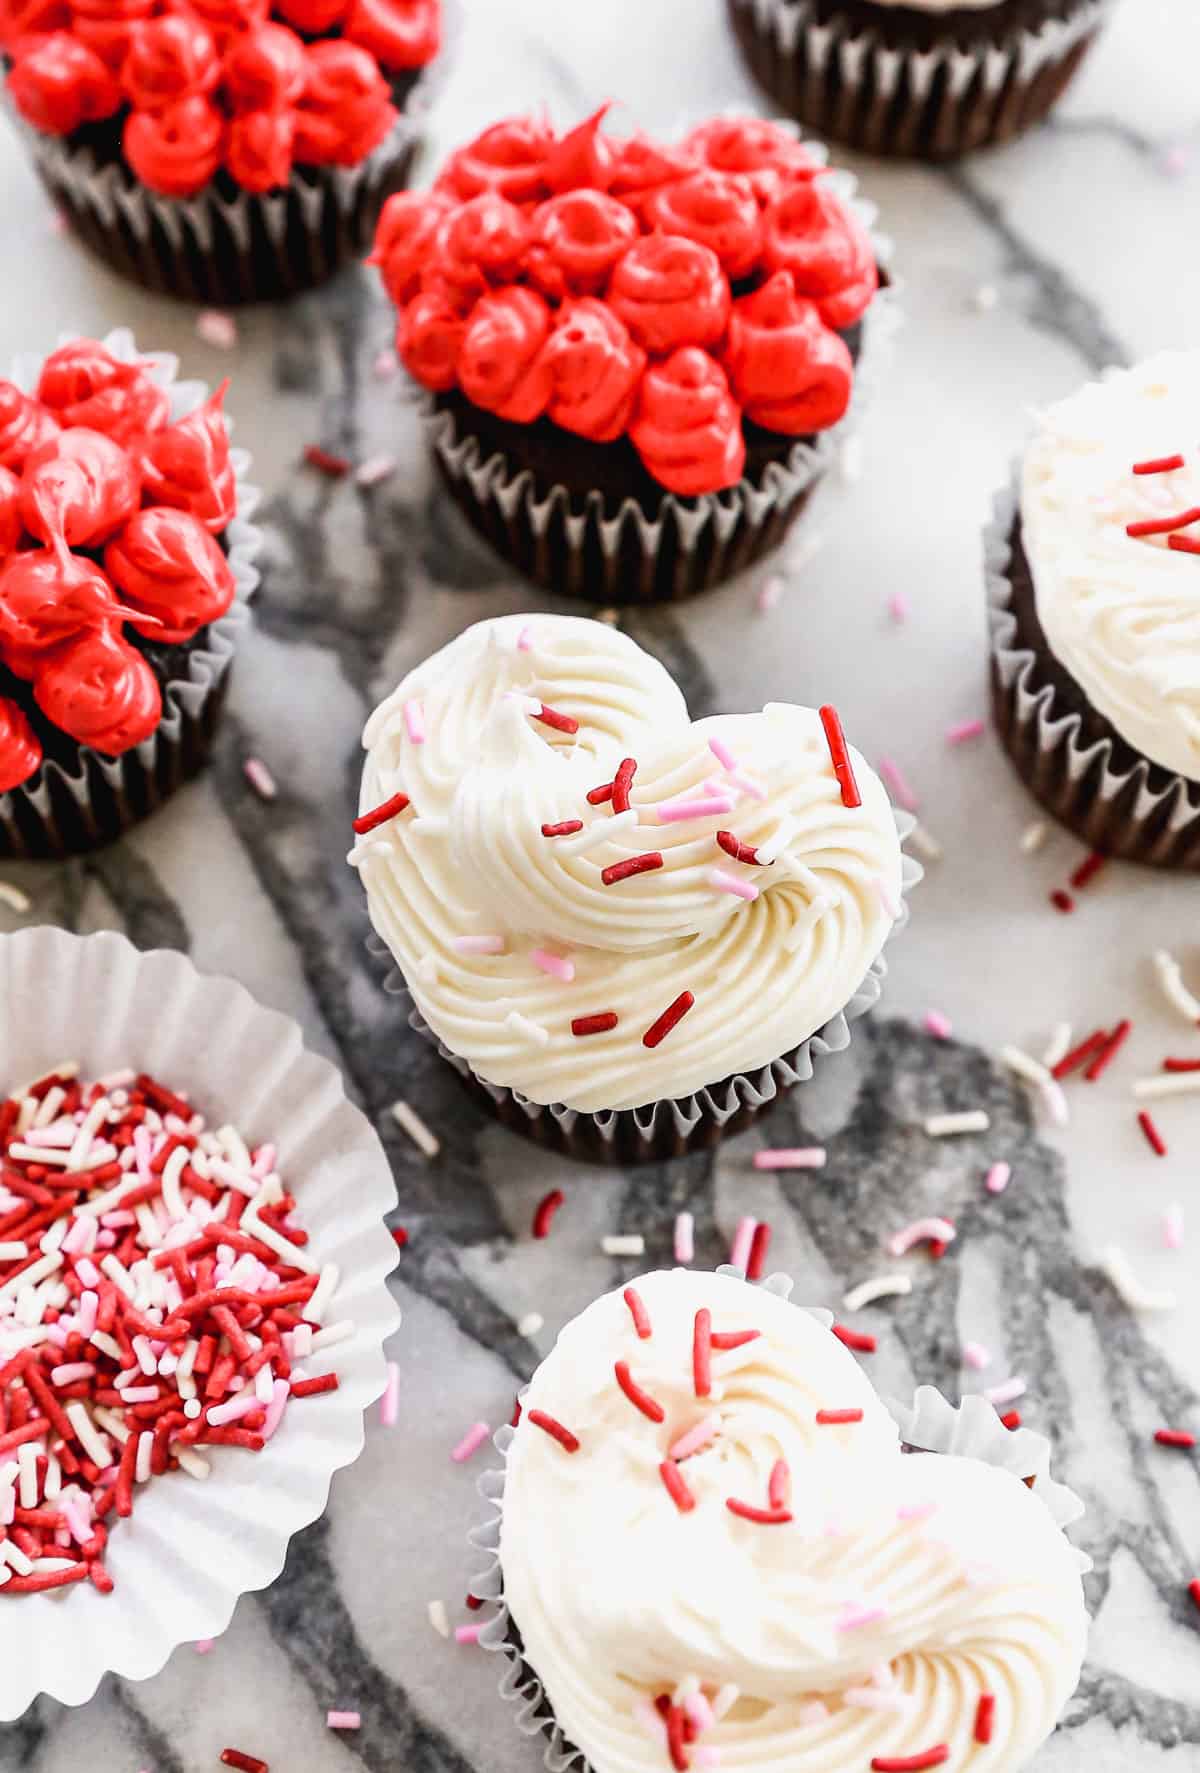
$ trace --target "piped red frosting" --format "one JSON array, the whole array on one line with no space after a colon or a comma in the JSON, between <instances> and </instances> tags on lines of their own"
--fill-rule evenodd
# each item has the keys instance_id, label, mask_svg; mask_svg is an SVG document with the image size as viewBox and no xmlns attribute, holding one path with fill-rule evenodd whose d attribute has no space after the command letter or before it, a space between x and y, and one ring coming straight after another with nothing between
<instances>
[{"instance_id":1,"label":"piped red frosting","mask_svg":"<svg viewBox=\"0 0 1200 1773\"><path fill-rule=\"evenodd\" d=\"M123 157L139 181L162 195L186 199L204 188L223 167L240 187L257 192L286 186L294 165L356 165L385 139L396 119L389 77L420 69L434 58L441 43L441 0L110 0L5 0L0 6L0 49L9 63L9 91L23 118L44 135L70 136L86 125L111 118L120 126Z\"/></svg>"},{"instance_id":2,"label":"piped red frosting","mask_svg":"<svg viewBox=\"0 0 1200 1773\"><path fill-rule=\"evenodd\" d=\"M75 741L116 757L155 733L162 717L161 691L154 671L125 629L163 646L181 645L228 610L235 595L234 576L218 539L236 512L236 487L222 405L225 385L193 413L171 425L169 396L142 363L123 363L96 340L72 340L45 359L35 395L0 381L0 666L29 687L37 711ZM34 776L44 757L30 709L0 692L0 793Z\"/></svg>"},{"instance_id":3,"label":"piped red frosting","mask_svg":"<svg viewBox=\"0 0 1200 1773\"><path fill-rule=\"evenodd\" d=\"M629 438L650 475L670 492L690 497L735 485L746 468L745 420L784 437L807 436L836 424L848 408L853 385L853 356L840 334L861 319L878 289L878 272L867 231L825 177L819 160L785 128L759 119L724 119L703 125L677 144L605 135L602 110L560 137L540 118L514 118L495 124L452 156L430 192L396 194L384 205L372 258L398 311L397 351L412 375L434 393L459 389L472 404L518 424L544 419L597 443Z\"/></svg>"}]
</instances>

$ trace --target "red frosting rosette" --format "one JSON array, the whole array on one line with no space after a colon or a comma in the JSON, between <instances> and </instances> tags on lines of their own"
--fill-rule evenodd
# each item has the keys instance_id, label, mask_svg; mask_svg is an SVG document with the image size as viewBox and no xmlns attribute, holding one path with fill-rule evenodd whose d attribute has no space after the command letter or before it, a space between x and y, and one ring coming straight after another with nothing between
<instances>
[{"instance_id":1,"label":"red frosting rosette","mask_svg":"<svg viewBox=\"0 0 1200 1773\"><path fill-rule=\"evenodd\" d=\"M538 202L551 194L545 174L546 162L555 145L554 133L547 124L535 118L513 119L494 125L453 155L433 188L463 201L490 190L517 204Z\"/></svg>"},{"instance_id":2,"label":"red frosting rosette","mask_svg":"<svg viewBox=\"0 0 1200 1773\"><path fill-rule=\"evenodd\" d=\"M878 289L878 273L868 233L826 182L811 181L793 185L769 207L764 217L764 262L769 271L784 270L789 274L798 293L815 299L824 324L835 329L848 327L862 315Z\"/></svg>"},{"instance_id":3,"label":"red frosting rosette","mask_svg":"<svg viewBox=\"0 0 1200 1773\"><path fill-rule=\"evenodd\" d=\"M553 387L552 373L543 353L551 327L551 309L535 291L516 286L481 297L466 326L459 352L457 374L464 393L478 406L517 423L530 423L546 410Z\"/></svg>"},{"instance_id":4,"label":"red frosting rosette","mask_svg":"<svg viewBox=\"0 0 1200 1773\"><path fill-rule=\"evenodd\" d=\"M434 253L440 229L453 207L449 197L428 192L406 192L393 193L387 200L380 215L373 252L367 263L379 265L385 286L392 300L398 307L411 300L421 286L422 275Z\"/></svg>"},{"instance_id":5,"label":"red frosting rosette","mask_svg":"<svg viewBox=\"0 0 1200 1773\"><path fill-rule=\"evenodd\" d=\"M821 170L821 163L793 134L779 124L756 118L720 118L697 127L685 139L684 150L708 168L745 178L762 204L775 200L792 182L808 180Z\"/></svg>"},{"instance_id":6,"label":"red frosting rosette","mask_svg":"<svg viewBox=\"0 0 1200 1773\"><path fill-rule=\"evenodd\" d=\"M66 0L0 0L0 46L11 56L17 56L25 46L30 46L48 33L69 28L71 21L70 7Z\"/></svg>"},{"instance_id":7,"label":"red frosting rosette","mask_svg":"<svg viewBox=\"0 0 1200 1773\"><path fill-rule=\"evenodd\" d=\"M643 380L638 408L629 435L650 474L663 486L680 496L693 496L735 485L742 476L746 456L740 414L720 365L705 351L691 345L677 350L663 362L650 365Z\"/></svg>"},{"instance_id":8,"label":"red frosting rosette","mask_svg":"<svg viewBox=\"0 0 1200 1773\"><path fill-rule=\"evenodd\" d=\"M188 0L189 8L208 25L222 51L234 43L243 31L265 21L271 8L271 0Z\"/></svg>"},{"instance_id":9,"label":"red frosting rosette","mask_svg":"<svg viewBox=\"0 0 1200 1773\"><path fill-rule=\"evenodd\" d=\"M430 63L441 46L441 0L351 0L342 20L343 35L375 56L382 67L390 71L416 70Z\"/></svg>"},{"instance_id":10,"label":"red frosting rosette","mask_svg":"<svg viewBox=\"0 0 1200 1773\"><path fill-rule=\"evenodd\" d=\"M298 163L354 166L367 157L388 135L398 115L390 100L390 89L373 57L365 50L347 41L332 39L307 45L305 87L296 111L294 154Z\"/></svg>"},{"instance_id":11,"label":"red frosting rosette","mask_svg":"<svg viewBox=\"0 0 1200 1773\"><path fill-rule=\"evenodd\" d=\"M119 72L129 47L132 32L137 23L152 16L157 9L158 0L71 0L71 30L78 41L93 50L115 75Z\"/></svg>"},{"instance_id":12,"label":"red frosting rosette","mask_svg":"<svg viewBox=\"0 0 1200 1773\"><path fill-rule=\"evenodd\" d=\"M614 441L626 432L647 359L613 310L597 299L585 297L568 303L559 311L544 357L554 384L548 414L561 428L601 443Z\"/></svg>"},{"instance_id":13,"label":"red frosting rosette","mask_svg":"<svg viewBox=\"0 0 1200 1773\"><path fill-rule=\"evenodd\" d=\"M157 679L143 656L111 628L99 626L86 630L55 651L33 679L33 694L39 708L48 719L78 742L111 756L119 756L155 733L162 719L162 699Z\"/></svg>"},{"instance_id":14,"label":"red frosting rosette","mask_svg":"<svg viewBox=\"0 0 1200 1773\"><path fill-rule=\"evenodd\" d=\"M182 99L162 112L133 111L127 119L123 135L123 153L133 171L149 187L165 195L178 198L193 196L210 182L223 161L227 123L209 99L199 94Z\"/></svg>"},{"instance_id":15,"label":"red frosting rosette","mask_svg":"<svg viewBox=\"0 0 1200 1773\"><path fill-rule=\"evenodd\" d=\"M284 21L307 38L315 38L329 33L341 24L348 8L349 0L274 0L273 10Z\"/></svg>"},{"instance_id":16,"label":"red frosting rosette","mask_svg":"<svg viewBox=\"0 0 1200 1773\"><path fill-rule=\"evenodd\" d=\"M222 67L225 94L234 112L275 111L292 105L304 90L307 72L304 42L296 32L278 23L269 21L249 29L236 40L226 53Z\"/></svg>"},{"instance_id":17,"label":"red frosting rosette","mask_svg":"<svg viewBox=\"0 0 1200 1773\"><path fill-rule=\"evenodd\" d=\"M28 457L23 467L19 507L25 530L37 540L49 544L66 543L70 547L97 546L123 524L138 507L142 482L131 456L112 439L99 432L77 427L65 430Z\"/></svg>"},{"instance_id":18,"label":"red frosting rosette","mask_svg":"<svg viewBox=\"0 0 1200 1773\"><path fill-rule=\"evenodd\" d=\"M609 185L610 194L618 198L637 215L643 214L647 202L658 192L689 174L695 168L696 160L683 150L664 147L643 134L638 134L616 145Z\"/></svg>"},{"instance_id":19,"label":"red frosting rosette","mask_svg":"<svg viewBox=\"0 0 1200 1773\"><path fill-rule=\"evenodd\" d=\"M466 329L466 319L441 290L428 290L420 293L401 310L396 335L396 351L400 360L417 381L427 388L441 393L455 387L458 377L458 364Z\"/></svg>"},{"instance_id":20,"label":"red frosting rosette","mask_svg":"<svg viewBox=\"0 0 1200 1773\"><path fill-rule=\"evenodd\" d=\"M14 555L0 573L0 658L17 677L33 681L64 643L91 628L115 626L123 613L108 578L94 560L59 549L26 549Z\"/></svg>"},{"instance_id":21,"label":"red frosting rosette","mask_svg":"<svg viewBox=\"0 0 1200 1773\"><path fill-rule=\"evenodd\" d=\"M22 533L20 506L21 483L10 469L0 466L0 562L5 561L16 549Z\"/></svg>"},{"instance_id":22,"label":"red frosting rosette","mask_svg":"<svg viewBox=\"0 0 1200 1773\"><path fill-rule=\"evenodd\" d=\"M43 405L26 394L11 381L0 381L0 465L19 471L30 453L58 434L59 424L53 415L45 410Z\"/></svg>"},{"instance_id":23,"label":"red frosting rosette","mask_svg":"<svg viewBox=\"0 0 1200 1773\"><path fill-rule=\"evenodd\" d=\"M514 281L529 245L530 226L521 210L495 192L485 192L450 211L438 230L436 263L430 286L447 288L464 305L493 285Z\"/></svg>"},{"instance_id":24,"label":"red frosting rosette","mask_svg":"<svg viewBox=\"0 0 1200 1773\"><path fill-rule=\"evenodd\" d=\"M236 511L236 482L230 454L228 430L222 408L229 384L227 379L191 414L149 439L141 461L145 496L155 503L187 511L211 532L217 535L227 527Z\"/></svg>"},{"instance_id":25,"label":"red frosting rosette","mask_svg":"<svg viewBox=\"0 0 1200 1773\"><path fill-rule=\"evenodd\" d=\"M225 163L231 175L242 188L254 192L263 192L285 186L292 171L295 128L295 114L287 109L264 109L247 112L234 118L230 124Z\"/></svg>"},{"instance_id":26,"label":"red frosting rosette","mask_svg":"<svg viewBox=\"0 0 1200 1773\"><path fill-rule=\"evenodd\" d=\"M604 192L583 188L558 195L539 206L532 215L530 244L526 260L527 273L547 297L561 301L575 295L600 295L606 287L615 264L639 235L638 221L627 207Z\"/></svg>"},{"instance_id":27,"label":"red frosting rosette","mask_svg":"<svg viewBox=\"0 0 1200 1773\"><path fill-rule=\"evenodd\" d=\"M108 67L95 51L66 32L58 31L37 42L18 57L8 76L8 89L21 115L39 132L67 136L86 123L112 116L122 103L120 90Z\"/></svg>"},{"instance_id":28,"label":"red frosting rosette","mask_svg":"<svg viewBox=\"0 0 1200 1773\"><path fill-rule=\"evenodd\" d=\"M189 512L156 505L139 511L105 549L103 565L127 604L151 618L146 622L130 614L130 625L150 638L174 645L185 641L229 610L235 595L235 579L223 552L208 530Z\"/></svg>"},{"instance_id":29,"label":"red frosting rosette","mask_svg":"<svg viewBox=\"0 0 1200 1773\"><path fill-rule=\"evenodd\" d=\"M760 259L763 243L763 226L758 202L751 183L741 176L705 168L660 189L646 200L644 212L648 225L661 234L682 236L708 247L717 255L726 276L734 281L748 276Z\"/></svg>"},{"instance_id":30,"label":"red frosting rosette","mask_svg":"<svg viewBox=\"0 0 1200 1773\"><path fill-rule=\"evenodd\" d=\"M131 33L128 51L119 70L122 90L134 108L159 113L189 95L210 93L217 85L222 71L214 35L201 19L187 14L170 14L138 23Z\"/></svg>"},{"instance_id":31,"label":"red frosting rosette","mask_svg":"<svg viewBox=\"0 0 1200 1773\"><path fill-rule=\"evenodd\" d=\"M658 356L684 345L709 345L719 341L727 324L731 302L730 288L715 251L692 240L677 236L653 235L641 238L618 262L610 282L609 303L640 346Z\"/></svg>"},{"instance_id":32,"label":"red frosting rosette","mask_svg":"<svg viewBox=\"0 0 1200 1773\"><path fill-rule=\"evenodd\" d=\"M20 786L31 778L41 765L43 755L41 746L25 714L15 703L0 695L0 793Z\"/></svg>"},{"instance_id":33,"label":"red frosting rosette","mask_svg":"<svg viewBox=\"0 0 1200 1773\"><path fill-rule=\"evenodd\" d=\"M802 435L828 428L842 418L849 405L853 379L853 361L845 342L823 324L815 302L797 295L790 278L781 271L760 288L734 303L723 358L730 384L747 418L764 428L785 435Z\"/></svg>"},{"instance_id":34,"label":"red frosting rosette","mask_svg":"<svg viewBox=\"0 0 1200 1773\"><path fill-rule=\"evenodd\" d=\"M37 401L63 427L81 426L102 433L124 446L162 427L169 417L170 401L166 390L154 381L141 364L118 361L98 340L74 339L60 347L45 360L37 386Z\"/></svg>"}]
</instances>

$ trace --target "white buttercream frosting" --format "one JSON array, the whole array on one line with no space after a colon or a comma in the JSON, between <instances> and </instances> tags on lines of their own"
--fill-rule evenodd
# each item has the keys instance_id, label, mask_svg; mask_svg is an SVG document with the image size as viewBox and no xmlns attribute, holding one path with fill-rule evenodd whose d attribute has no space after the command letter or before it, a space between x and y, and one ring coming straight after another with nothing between
<instances>
[{"instance_id":1,"label":"white buttercream frosting","mask_svg":"<svg viewBox=\"0 0 1200 1773\"><path fill-rule=\"evenodd\" d=\"M903 7L906 9L937 14L958 11L984 11L1006 3L1006 0L871 0L872 4L885 8Z\"/></svg>"},{"instance_id":2,"label":"white buttercream frosting","mask_svg":"<svg viewBox=\"0 0 1200 1773\"><path fill-rule=\"evenodd\" d=\"M1024 460L1021 495L1022 538L1034 581L1037 610L1050 648L1098 710L1139 754L1192 780L1200 780L1200 556L1169 549L1166 535L1131 538L1126 525L1200 508L1200 352L1163 354L1090 385L1043 413ZM1171 472L1134 475L1133 465L1176 455L1184 456L1184 466ZM1200 540L1200 520L1185 533Z\"/></svg>"},{"instance_id":3,"label":"white buttercream frosting","mask_svg":"<svg viewBox=\"0 0 1200 1773\"><path fill-rule=\"evenodd\" d=\"M865 1773L875 1756L909 1756L946 1743L953 1773L1014 1773L1048 1737L1078 1680L1087 1632L1078 1558L1038 1495L1006 1470L963 1456L902 1453L895 1425L852 1356L816 1318L776 1295L728 1276L678 1270L647 1275L633 1283L653 1329L642 1341L621 1291L604 1297L566 1327L532 1380L508 1455L499 1545L506 1603L562 1732L597 1773L668 1773L671 1763L651 1710L660 1696L701 1692L699 1717L732 1682L738 1698L688 1749L692 1768L716 1765L732 1773ZM715 1333L758 1329L756 1341L713 1357L712 1396L697 1399L692 1368L695 1318L708 1309ZM696 1505L680 1512L658 1470L681 1435L711 1414L716 1435L678 1465ZM763 1506L777 1460L789 1466L792 1521L768 1526L734 1516L728 1497ZM614 1377L619 1360L666 1415L657 1425L635 1408ZM539 1411L565 1426L581 1444L568 1453L530 1418ZM974 1740L979 1698L994 1697L991 1743ZM837 1427L817 1424L818 1410L862 1410L862 1420Z\"/></svg>"},{"instance_id":4,"label":"white buttercream frosting","mask_svg":"<svg viewBox=\"0 0 1200 1773\"><path fill-rule=\"evenodd\" d=\"M901 892L901 852L888 796L863 759L851 750L862 806L845 807L818 712L789 704L691 723L682 695L665 669L619 630L581 617L504 617L474 626L410 674L367 722L361 808L368 811L402 791L412 804L355 849L373 924L400 965L417 1006L434 1033L482 1078L542 1104L561 1103L586 1113L674 1099L772 1063L825 1025L858 991L892 927ZM587 800L627 756L638 764L628 813ZM642 1037L684 991L695 1003L652 1051ZM777 858L767 866L736 860L716 843L721 829ZM661 804L713 798L727 809L662 823ZM603 869L657 851L663 866L605 885ZM615 1014L614 1029L579 1037L573 1019ZM579 726L569 734L536 718L543 704ZM546 837L542 826L582 820L578 835Z\"/></svg>"}]
</instances>

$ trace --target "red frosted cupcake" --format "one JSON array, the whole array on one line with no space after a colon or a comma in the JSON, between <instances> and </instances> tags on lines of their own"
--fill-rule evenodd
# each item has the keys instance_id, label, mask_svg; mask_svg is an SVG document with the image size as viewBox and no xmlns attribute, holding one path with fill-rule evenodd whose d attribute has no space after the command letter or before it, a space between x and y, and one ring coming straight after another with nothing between
<instances>
[{"instance_id":1,"label":"red frosted cupcake","mask_svg":"<svg viewBox=\"0 0 1200 1773\"><path fill-rule=\"evenodd\" d=\"M222 304L277 298L311 286L366 249L383 199L403 186L416 147L421 75L441 45L441 0L127 0L0 0L0 35L9 92L44 184L82 238L115 268L156 291Z\"/></svg>"},{"instance_id":2,"label":"red frosted cupcake","mask_svg":"<svg viewBox=\"0 0 1200 1773\"><path fill-rule=\"evenodd\" d=\"M258 535L245 520L251 502L242 452L231 451L222 406L224 385L207 399L197 385L174 384L172 358L138 356L128 333L104 341L72 339L45 359L25 387L0 381L0 858L60 855L106 842L159 804L205 761L224 696L235 636L254 585Z\"/></svg>"},{"instance_id":3,"label":"red frosted cupcake","mask_svg":"<svg viewBox=\"0 0 1200 1773\"><path fill-rule=\"evenodd\" d=\"M843 181L825 171L822 151L761 119L723 119L699 127L676 145L604 135L600 113L562 137L537 118L501 122L453 155L430 192L394 195L382 211L373 259L398 310L397 349L410 374L428 391L438 468L469 518L513 563L548 588L611 604L679 599L718 583L773 548L799 514L861 401L862 364L887 310L876 246Z\"/></svg>"}]
</instances>

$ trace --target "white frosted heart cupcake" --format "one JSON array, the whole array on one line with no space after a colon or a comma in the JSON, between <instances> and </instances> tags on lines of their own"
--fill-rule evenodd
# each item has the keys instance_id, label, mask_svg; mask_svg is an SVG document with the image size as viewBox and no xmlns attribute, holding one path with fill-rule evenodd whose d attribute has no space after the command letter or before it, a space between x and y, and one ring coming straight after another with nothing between
<instances>
[{"instance_id":1,"label":"white frosted heart cupcake","mask_svg":"<svg viewBox=\"0 0 1200 1773\"><path fill-rule=\"evenodd\" d=\"M773 703L760 713L690 721L682 695L664 668L621 631L583 618L517 616L477 624L410 674L369 719L355 852L375 931L398 964L422 1024L507 1121L564 1150L622 1162L708 1145L811 1072L813 1053L846 1046L849 1021L878 999L884 942L902 916L902 892L919 872L902 855L894 816L880 781L844 739L836 712Z\"/></svg>"},{"instance_id":2,"label":"white frosted heart cupcake","mask_svg":"<svg viewBox=\"0 0 1200 1773\"><path fill-rule=\"evenodd\" d=\"M1104 853L1180 869L1200 870L1200 451L1194 439L1200 401L1200 352L1161 354L1131 369L1115 371L1041 413L1016 474L1016 490L1000 495L986 540L994 708L1002 739L1023 779L1042 803L1090 846Z\"/></svg>"},{"instance_id":3,"label":"white frosted heart cupcake","mask_svg":"<svg viewBox=\"0 0 1200 1773\"><path fill-rule=\"evenodd\" d=\"M492 1569L473 1591L500 1604L480 1641L509 1658L505 1695L521 1701L521 1727L549 1733L546 1767L608 1773L787 1768L789 1773L891 1773L944 1766L956 1773L1016 1773L1049 1736L1079 1679L1087 1628L1079 1556L1061 1529L1080 1512L1076 1499L1048 1476L1046 1442L1024 1429L1010 1434L981 1399L958 1410L925 1393L900 1428L822 1315L792 1306L783 1290L750 1287L730 1269L715 1275L678 1270L650 1274L600 1300L567 1326L523 1396L521 1423L497 1437L507 1466L482 1486L498 1505L498 1520L478 1539L496 1552Z\"/></svg>"}]
</instances>

